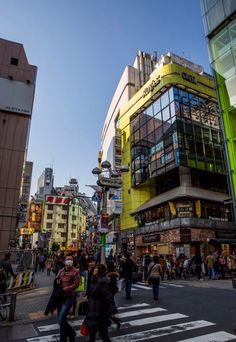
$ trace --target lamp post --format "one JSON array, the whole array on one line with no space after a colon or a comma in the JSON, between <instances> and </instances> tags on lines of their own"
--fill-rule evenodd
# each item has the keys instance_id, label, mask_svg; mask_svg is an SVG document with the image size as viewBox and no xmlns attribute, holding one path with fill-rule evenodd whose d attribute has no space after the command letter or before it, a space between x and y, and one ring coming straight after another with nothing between
<instances>
[{"instance_id":1,"label":"lamp post","mask_svg":"<svg viewBox=\"0 0 236 342\"><path fill-rule=\"evenodd\" d=\"M99 229L100 235L100 255L101 263L105 264L105 254L106 234L108 231L108 224L107 201L107 191L111 188L115 188L119 189L122 185L121 173L130 171L128 166L122 166L121 168L113 170L111 169L111 165L109 161L106 160L101 163L101 168L95 167L92 171L93 174L98 177L97 185L101 186L102 190L102 198L101 221L100 219L101 225ZM104 172L109 172L109 177L105 177L101 174Z\"/></svg>"}]
</instances>

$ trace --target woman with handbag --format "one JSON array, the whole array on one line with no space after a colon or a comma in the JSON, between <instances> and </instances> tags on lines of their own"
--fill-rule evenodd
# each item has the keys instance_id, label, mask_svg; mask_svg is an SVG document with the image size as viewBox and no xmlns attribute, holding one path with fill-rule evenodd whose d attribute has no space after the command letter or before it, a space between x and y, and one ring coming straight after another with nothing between
<instances>
[{"instance_id":1,"label":"woman with handbag","mask_svg":"<svg viewBox=\"0 0 236 342\"><path fill-rule=\"evenodd\" d=\"M113 296L111 290L109 286L109 279L106 275L107 269L104 264L99 264L94 268L94 273L90 287L88 290L88 309L85 320L85 325L89 331L89 342L95 342L97 331L102 339L102 341L109 342L111 341L108 335L108 327L110 324L110 318L116 318L115 314L118 312L115 304Z\"/></svg>"},{"instance_id":2,"label":"woman with handbag","mask_svg":"<svg viewBox=\"0 0 236 342\"><path fill-rule=\"evenodd\" d=\"M154 300L158 300L159 293L159 289L160 279L162 273L162 269L161 266L159 262L159 257L154 255L153 260L149 265L147 273L148 275L148 279L153 288L153 294Z\"/></svg>"}]
</instances>

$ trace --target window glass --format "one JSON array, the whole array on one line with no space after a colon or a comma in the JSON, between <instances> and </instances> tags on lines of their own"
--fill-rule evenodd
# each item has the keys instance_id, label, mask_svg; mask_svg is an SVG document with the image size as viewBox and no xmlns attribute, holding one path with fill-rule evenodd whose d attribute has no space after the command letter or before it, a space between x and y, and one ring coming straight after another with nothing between
<instances>
[{"instance_id":1,"label":"window glass","mask_svg":"<svg viewBox=\"0 0 236 342\"><path fill-rule=\"evenodd\" d=\"M219 1L211 8L207 14L207 20L209 32L210 32L220 24L223 20L225 16L224 13L223 7L222 0Z\"/></svg>"},{"instance_id":2,"label":"window glass","mask_svg":"<svg viewBox=\"0 0 236 342\"><path fill-rule=\"evenodd\" d=\"M166 91L161 97L161 103L162 109L166 107L169 103L168 91Z\"/></svg>"},{"instance_id":3,"label":"window glass","mask_svg":"<svg viewBox=\"0 0 236 342\"><path fill-rule=\"evenodd\" d=\"M169 120L170 117L169 106L168 106L163 109L165 110L162 110L162 117L163 121L165 121Z\"/></svg>"},{"instance_id":4,"label":"window glass","mask_svg":"<svg viewBox=\"0 0 236 342\"><path fill-rule=\"evenodd\" d=\"M226 53L218 58L213 65L213 66L217 73L221 75L222 77L226 79L235 74L235 69L233 52L230 48Z\"/></svg>"},{"instance_id":5,"label":"window glass","mask_svg":"<svg viewBox=\"0 0 236 342\"><path fill-rule=\"evenodd\" d=\"M153 115L153 106L152 105L150 106L146 109L146 113L147 115L152 117Z\"/></svg>"},{"instance_id":6,"label":"window glass","mask_svg":"<svg viewBox=\"0 0 236 342\"><path fill-rule=\"evenodd\" d=\"M156 115L159 111L160 113L161 108L160 99L157 99L153 104L154 115Z\"/></svg>"},{"instance_id":7,"label":"window glass","mask_svg":"<svg viewBox=\"0 0 236 342\"><path fill-rule=\"evenodd\" d=\"M230 38L228 28L226 28L223 30L215 37L210 41L210 49L214 60L225 53L230 47Z\"/></svg>"},{"instance_id":8,"label":"window glass","mask_svg":"<svg viewBox=\"0 0 236 342\"><path fill-rule=\"evenodd\" d=\"M169 100L171 103L174 99L174 94L173 87L169 89Z\"/></svg>"}]
</instances>

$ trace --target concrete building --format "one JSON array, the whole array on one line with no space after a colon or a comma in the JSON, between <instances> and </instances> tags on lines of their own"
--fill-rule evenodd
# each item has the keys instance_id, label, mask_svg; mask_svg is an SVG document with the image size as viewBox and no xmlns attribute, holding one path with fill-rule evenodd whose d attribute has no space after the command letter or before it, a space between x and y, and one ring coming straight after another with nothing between
<instances>
[{"instance_id":1,"label":"concrete building","mask_svg":"<svg viewBox=\"0 0 236 342\"><path fill-rule=\"evenodd\" d=\"M46 195L52 194L53 188L53 180L54 182L53 169L51 168L45 168L45 169L42 173L38 179L37 189L37 193L35 194L37 199L41 199L43 201Z\"/></svg>"},{"instance_id":2,"label":"concrete building","mask_svg":"<svg viewBox=\"0 0 236 342\"><path fill-rule=\"evenodd\" d=\"M7 249L9 244L10 240L14 240L17 223L17 217L23 168L26 156L33 105L35 87L37 68L29 64L25 52L23 45L18 43L0 39L0 249Z\"/></svg>"},{"instance_id":3,"label":"concrete building","mask_svg":"<svg viewBox=\"0 0 236 342\"><path fill-rule=\"evenodd\" d=\"M155 69L146 83L120 110L115 125L121 129L122 143L122 164L130 165L130 171L122 176L123 181L122 188L121 241L122 248L140 254L145 252L177 255L184 252L187 256L192 256L198 252L206 255L210 249L225 249L229 250L231 241L236 243L236 237L230 209L224 202L229 196L227 188L226 166L224 158L223 139L213 78L204 72L202 67L172 53L167 53L159 58Z\"/></svg>"},{"instance_id":4,"label":"concrete building","mask_svg":"<svg viewBox=\"0 0 236 342\"><path fill-rule=\"evenodd\" d=\"M33 162L27 161L24 164L23 172L21 189L20 196L19 205L18 224L18 228L23 227L26 225L27 219L27 214L29 205L30 195L31 184L33 167Z\"/></svg>"},{"instance_id":5,"label":"concrete building","mask_svg":"<svg viewBox=\"0 0 236 342\"><path fill-rule=\"evenodd\" d=\"M226 1L220 0L213 1L209 0L201 0L201 5L205 32L208 42L211 66L214 73L218 94L218 98L221 110L221 114L224 127L225 141L228 159L229 177L231 185L231 195L233 202L234 212L234 216L236 216L236 57L235 53L236 47L236 0L230 0Z\"/></svg>"},{"instance_id":6,"label":"concrete building","mask_svg":"<svg viewBox=\"0 0 236 342\"><path fill-rule=\"evenodd\" d=\"M45 198L43 219L42 228L42 232L48 236L48 247L50 248L54 242L55 243L59 244L61 250L76 250L80 248L81 242L81 234L85 234L86 212L79 203L79 201L77 198L71 199L65 196L51 195L46 195Z\"/></svg>"}]
</instances>

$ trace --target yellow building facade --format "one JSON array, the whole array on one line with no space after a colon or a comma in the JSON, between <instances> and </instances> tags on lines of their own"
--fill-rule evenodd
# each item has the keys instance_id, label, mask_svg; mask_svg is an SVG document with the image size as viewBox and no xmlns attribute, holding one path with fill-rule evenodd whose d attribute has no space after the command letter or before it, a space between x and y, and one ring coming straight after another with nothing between
<instances>
[{"instance_id":1,"label":"yellow building facade","mask_svg":"<svg viewBox=\"0 0 236 342\"><path fill-rule=\"evenodd\" d=\"M124 248L140 254L150 249L151 244L155 246L154 251L175 254L184 248L188 249L188 254L193 254L202 247L208 238L213 240L217 237L210 221L214 219L220 232L231 228L230 224L226 224L230 219L229 209L223 206L224 200L228 198L225 164L221 141L222 137L213 80L211 76L204 73L201 67L176 55L169 53L161 58L149 81L120 109L116 119L116 127L121 129L122 139L122 164L130 166L130 172L122 175L123 184L122 193L123 211L121 215L121 242ZM207 213L203 214L204 204L211 208L216 206L217 217L212 217L210 208ZM180 229L188 217L188 223L184 228L189 230L188 234ZM209 178L212 183L208 187L203 180ZM201 218L206 220L201 230L199 221ZM162 223L172 221L174 225Z\"/></svg>"}]
</instances>

